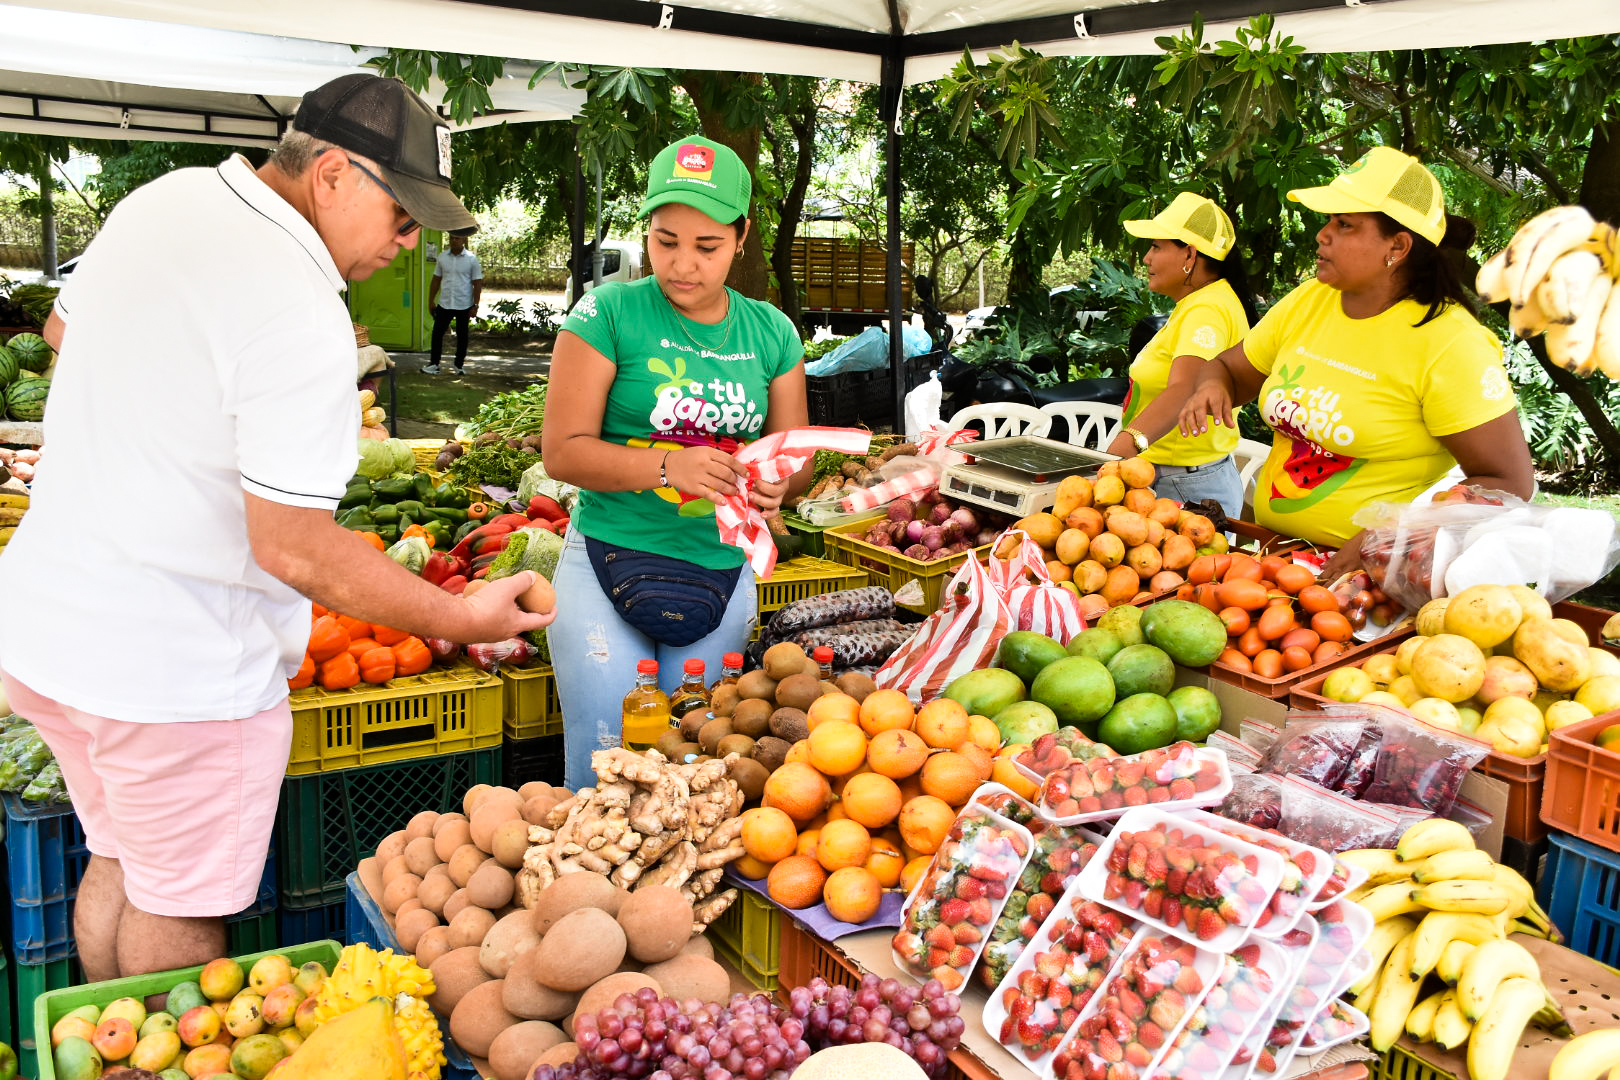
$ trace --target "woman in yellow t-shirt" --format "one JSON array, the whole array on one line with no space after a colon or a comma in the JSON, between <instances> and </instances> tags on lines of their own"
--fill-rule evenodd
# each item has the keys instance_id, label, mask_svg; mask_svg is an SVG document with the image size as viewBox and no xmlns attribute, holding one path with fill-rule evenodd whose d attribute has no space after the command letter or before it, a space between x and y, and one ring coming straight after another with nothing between
<instances>
[{"instance_id":1,"label":"woman in yellow t-shirt","mask_svg":"<svg viewBox=\"0 0 1620 1080\"><path fill-rule=\"evenodd\" d=\"M1464 252L1475 236L1471 224L1446 212L1439 182L1418 160L1390 147L1375 147L1326 186L1290 191L1287 197L1330 217L1318 234L1317 275L1285 296L1240 343L1203 368L1179 418L1184 436L1234 426L1233 406L1258 398L1264 420L1274 429L1273 450L1256 478L1255 519L1273 530L1342 549L1324 572L1336 573L1359 565L1360 537L1351 515L1369 502L1411 502L1440 480L1456 462L1470 483L1530 497L1534 486L1533 470L1497 339L1478 322L1451 258Z\"/></svg>"},{"instance_id":2,"label":"woman in yellow t-shirt","mask_svg":"<svg viewBox=\"0 0 1620 1080\"><path fill-rule=\"evenodd\" d=\"M1191 392L1200 368L1242 339L1254 319L1253 301L1240 258L1234 251L1235 231L1228 215L1213 201L1191 192L1182 192L1155 218L1125 221L1127 232L1152 241L1143 257L1150 289L1177 302L1165 325L1143 348L1130 367L1131 386L1121 428L1107 451L1121 457L1138 455L1157 466L1156 493L1184 502L1215 500L1230 518L1242 516L1244 488L1231 454L1240 439L1236 429L1220 428L1189 438L1176 429L1179 408Z\"/></svg>"}]
</instances>

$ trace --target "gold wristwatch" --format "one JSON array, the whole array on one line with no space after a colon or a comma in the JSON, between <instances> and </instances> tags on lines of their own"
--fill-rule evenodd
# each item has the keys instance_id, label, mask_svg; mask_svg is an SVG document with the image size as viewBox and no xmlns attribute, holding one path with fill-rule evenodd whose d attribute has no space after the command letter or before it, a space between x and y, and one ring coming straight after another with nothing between
<instances>
[{"instance_id":1,"label":"gold wristwatch","mask_svg":"<svg viewBox=\"0 0 1620 1080\"><path fill-rule=\"evenodd\" d=\"M1138 454L1146 452L1150 446L1150 442L1143 433L1136 429L1131 427L1125 427L1122 432L1130 438Z\"/></svg>"}]
</instances>

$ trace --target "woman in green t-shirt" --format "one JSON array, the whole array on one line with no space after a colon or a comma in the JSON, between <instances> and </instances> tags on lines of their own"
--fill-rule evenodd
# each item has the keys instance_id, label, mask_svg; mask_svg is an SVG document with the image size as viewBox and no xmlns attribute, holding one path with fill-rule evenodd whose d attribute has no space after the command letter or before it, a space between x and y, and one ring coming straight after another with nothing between
<instances>
[{"instance_id":1,"label":"woman in green t-shirt","mask_svg":"<svg viewBox=\"0 0 1620 1080\"><path fill-rule=\"evenodd\" d=\"M1228 215L1212 200L1191 192L1182 192L1157 217L1124 222L1127 232L1152 241L1143 259L1150 289L1177 302L1166 323L1136 357L1130 368L1131 386L1122 426L1107 451L1122 457L1137 455L1156 465L1155 493L1184 502L1215 500L1232 519L1243 516L1243 485L1231 453L1240 439L1235 429L1218 428L1195 437L1184 437L1176 426L1178 413L1204 365L1240 340L1255 318L1254 303L1235 243L1235 231Z\"/></svg>"},{"instance_id":2,"label":"woman in green t-shirt","mask_svg":"<svg viewBox=\"0 0 1620 1080\"><path fill-rule=\"evenodd\" d=\"M719 539L713 499L736 493L748 470L732 456L740 446L763 435L808 424L801 341L787 317L768 304L743 297L724 284L748 234L751 182L747 168L731 149L695 136L667 146L653 161L641 217L648 219L649 278L603 285L583 296L564 322L553 353L542 455L550 476L582 489L556 575L559 614L548 635L565 723L566 784L574 789L595 782L589 754L620 742L622 700L635 684L638 661L656 658L666 692L680 684L686 660L702 659L710 682L717 677L724 653L744 648L756 619L755 583L740 549ZM624 605L633 590L608 596L603 587L624 566L644 564L648 579L711 592L716 599L707 615L677 608L677 618L647 621L649 609L668 609L664 600L632 610ZM809 469L786 483L752 482L752 505L769 512L809 480ZM686 641L694 625L708 632Z\"/></svg>"}]
</instances>

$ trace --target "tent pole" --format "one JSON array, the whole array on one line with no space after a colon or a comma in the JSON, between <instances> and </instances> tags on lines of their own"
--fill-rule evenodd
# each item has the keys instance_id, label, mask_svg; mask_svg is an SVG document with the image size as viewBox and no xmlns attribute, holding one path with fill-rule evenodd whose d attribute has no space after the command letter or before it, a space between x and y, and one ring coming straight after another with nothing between
<instances>
[{"instance_id":1,"label":"tent pole","mask_svg":"<svg viewBox=\"0 0 1620 1080\"><path fill-rule=\"evenodd\" d=\"M584 256L585 209L587 192L579 146L579 135L576 127L576 139L573 156L574 188L573 211L569 218L571 251L570 268L572 279L572 295L575 300L584 295L584 284L587 278Z\"/></svg>"},{"instance_id":2,"label":"tent pole","mask_svg":"<svg viewBox=\"0 0 1620 1080\"><path fill-rule=\"evenodd\" d=\"M894 397L893 428L898 433L904 434L904 400L906 392L903 328L906 316L903 305L903 278L899 163L902 150L900 106L904 83L904 56L897 45L885 54L882 65L880 96L880 116L885 127L886 165L885 171L887 292L889 304L889 351Z\"/></svg>"}]
</instances>

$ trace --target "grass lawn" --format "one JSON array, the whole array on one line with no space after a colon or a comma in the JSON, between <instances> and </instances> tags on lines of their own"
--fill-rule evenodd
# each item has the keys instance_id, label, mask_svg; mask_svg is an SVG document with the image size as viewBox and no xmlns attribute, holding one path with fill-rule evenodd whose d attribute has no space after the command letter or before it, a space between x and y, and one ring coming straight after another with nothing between
<instances>
[{"instance_id":1,"label":"grass lawn","mask_svg":"<svg viewBox=\"0 0 1620 1080\"><path fill-rule=\"evenodd\" d=\"M402 437L450 436L454 425L470 420L481 405L498 394L523 389L549 372L551 340L500 338L474 334L469 345L466 374L456 375L447 357L438 376L424 375L421 369L428 357L418 353L398 353L398 415Z\"/></svg>"}]
</instances>

